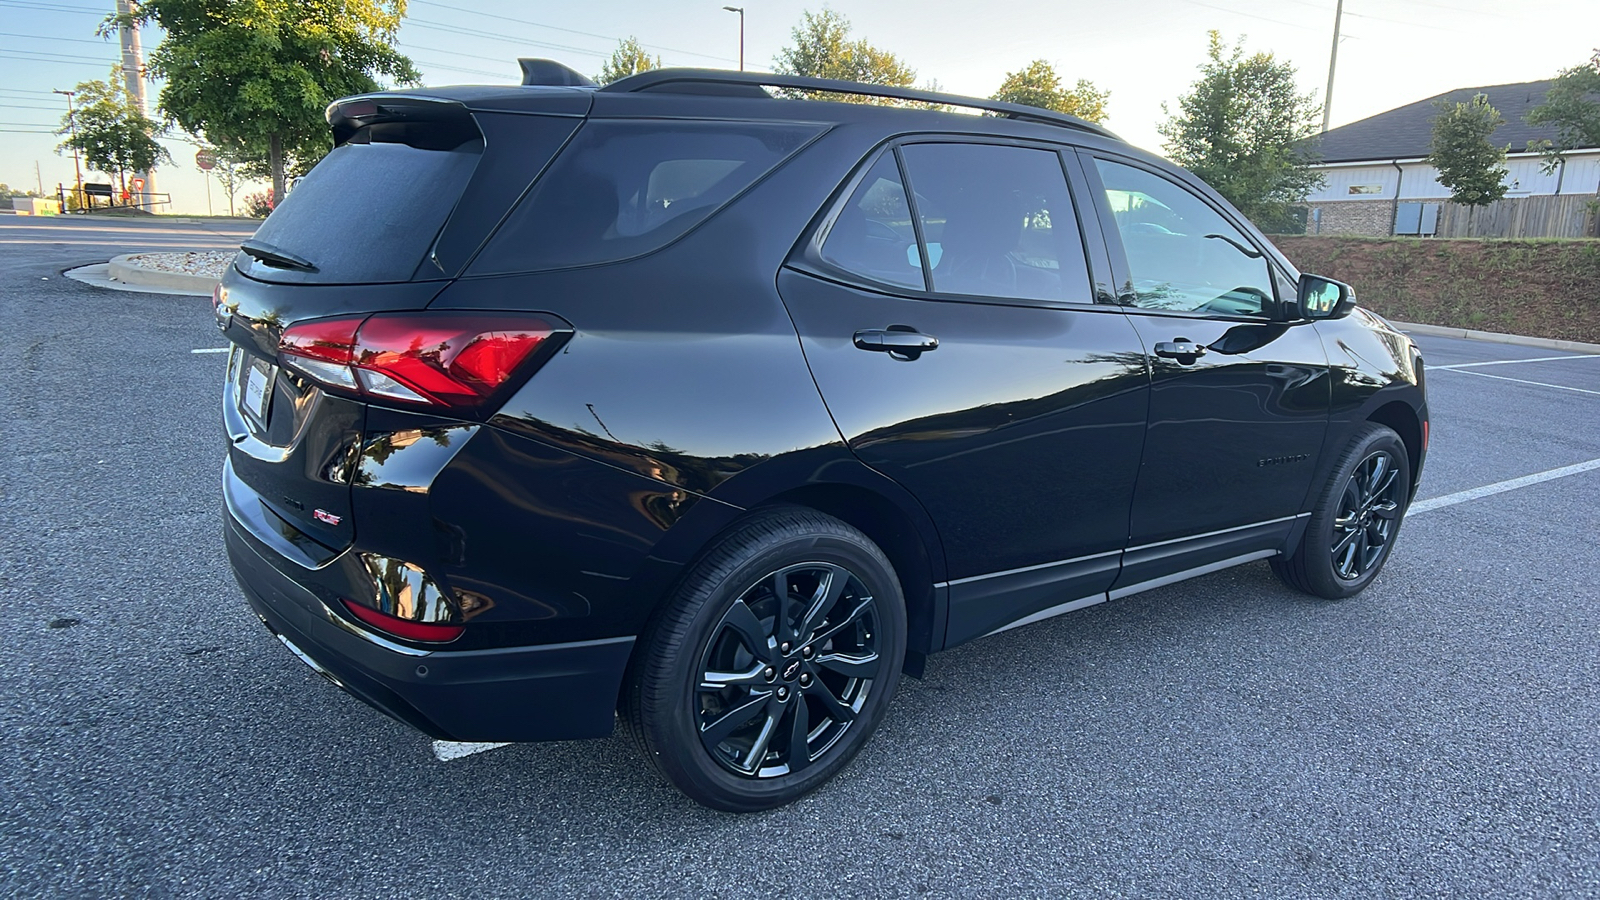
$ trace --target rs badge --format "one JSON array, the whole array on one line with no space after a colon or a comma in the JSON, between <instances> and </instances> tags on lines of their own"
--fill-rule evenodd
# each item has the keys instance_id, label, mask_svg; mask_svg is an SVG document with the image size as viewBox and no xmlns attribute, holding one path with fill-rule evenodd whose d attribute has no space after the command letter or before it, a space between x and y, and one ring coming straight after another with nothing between
<instances>
[{"instance_id":1,"label":"rs badge","mask_svg":"<svg viewBox=\"0 0 1600 900\"><path fill-rule=\"evenodd\" d=\"M333 514L321 509L315 509L313 513L314 518L324 523L331 525L338 525L342 520L341 516Z\"/></svg>"}]
</instances>

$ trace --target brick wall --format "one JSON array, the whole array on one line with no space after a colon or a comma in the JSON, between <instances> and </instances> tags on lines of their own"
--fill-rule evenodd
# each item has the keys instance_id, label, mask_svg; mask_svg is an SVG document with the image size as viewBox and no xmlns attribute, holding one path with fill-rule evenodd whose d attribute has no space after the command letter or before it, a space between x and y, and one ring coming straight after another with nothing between
<instances>
[{"instance_id":1,"label":"brick wall","mask_svg":"<svg viewBox=\"0 0 1600 900\"><path fill-rule=\"evenodd\" d=\"M1391 236L1393 228L1394 203L1390 200L1362 200L1344 201L1320 201L1308 204L1312 211L1307 223L1307 234L1334 235ZM1320 209L1320 226L1314 218Z\"/></svg>"}]
</instances>

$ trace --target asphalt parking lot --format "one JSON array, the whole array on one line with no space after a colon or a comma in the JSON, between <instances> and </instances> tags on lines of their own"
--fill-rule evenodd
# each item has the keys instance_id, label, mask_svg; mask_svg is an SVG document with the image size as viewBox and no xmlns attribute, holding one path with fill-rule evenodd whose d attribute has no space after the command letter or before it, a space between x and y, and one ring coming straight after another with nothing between
<instances>
[{"instance_id":1,"label":"asphalt parking lot","mask_svg":"<svg viewBox=\"0 0 1600 900\"><path fill-rule=\"evenodd\" d=\"M441 762L429 740L346 697L288 654L248 612L220 552L218 395L224 357L195 351L222 346L204 299L104 291L61 278L59 270L135 249L222 247L241 239L239 226L28 222L0 216L0 599L9 633L0 648L0 896L732 896L1565 897L1600 894L1600 356L1424 337L1434 436L1420 504L1382 578L1361 598L1330 604L1289 593L1261 563L1080 611L934 656L924 681L906 681L883 728L852 766L826 788L785 810L739 817L696 808L643 766L623 740L512 746Z\"/></svg>"}]
</instances>

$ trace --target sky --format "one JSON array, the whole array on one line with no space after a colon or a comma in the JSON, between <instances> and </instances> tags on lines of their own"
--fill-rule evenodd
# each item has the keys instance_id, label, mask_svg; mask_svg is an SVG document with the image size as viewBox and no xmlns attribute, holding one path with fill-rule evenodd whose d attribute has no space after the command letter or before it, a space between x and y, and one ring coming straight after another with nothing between
<instances>
[{"instance_id":1,"label":"sky","mask_svg":"<svg viewBox=\"0 0 1600 900\"><path fill-rule=\"evenodd\" d=\"M1322 96L1328 69L1336 0L1006 0L832 0L827 5L849 18L854 34L896 54L917 72L918 83L936 82L945 92L990 95L1007 75L1037 58L1050 62L1068 85L1083 77L1111 92L1107 126L1134 144L1160 152L1158 125L1198 74L1209 29L1295 64L1302 90ZM1335 126L1456 88L1538 80L1587 60L1600 44L1600 0L1346 0L1331 119ZM589 0L581 3L514 2L507 0L411 0L398 44L424 75L424 84L516 83L518 56L549 56L592 76L622 37L636 36L669 65L737 67L740 17L721 8L740 0ZM117 59L117 45L94 37L95 26L115 5L111 0L0 0L0 181L19 188L73 183L72 157L55 152L65 100L50 91L104 76ZM821 10L820 0L744 0L746 67L768 71L805 10ZM173 212L207 214L207 180L194 165L194 145L166 139L175 162L158 170L159 189L173 194ZM225 215L228 201L212 179L208 211ZM160 36L145 34L147 53ZM161 86L149 87L152 106Z\"/></svg>"}]
</instances>

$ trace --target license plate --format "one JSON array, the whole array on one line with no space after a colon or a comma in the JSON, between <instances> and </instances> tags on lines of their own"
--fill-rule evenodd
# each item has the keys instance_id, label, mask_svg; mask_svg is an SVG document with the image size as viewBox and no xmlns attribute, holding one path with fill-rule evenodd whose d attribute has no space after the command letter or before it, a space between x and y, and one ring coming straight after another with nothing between
<instances>
[{"instance_id":1,"label":"license plate","mask_svg":"<svg viewBox=\"0 0 1600 900\"><path fill-rule=\"evenodd\" d=\"M247 369L241 407L265 426L271 400L273 384L277 367L263 360L252 358Z\"/></svg>"}]
</instances>

